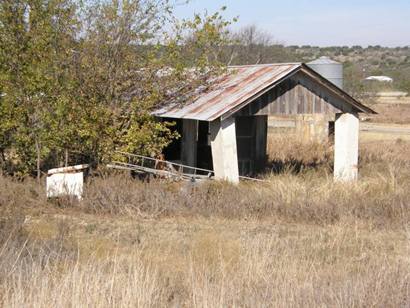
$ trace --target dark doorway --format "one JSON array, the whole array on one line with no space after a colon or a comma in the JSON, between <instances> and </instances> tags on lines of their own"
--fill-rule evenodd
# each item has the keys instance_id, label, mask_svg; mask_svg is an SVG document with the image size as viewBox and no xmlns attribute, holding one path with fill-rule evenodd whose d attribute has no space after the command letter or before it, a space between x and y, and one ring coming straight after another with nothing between
<instances>
[{"instance_id":1,"label":"dark doorway","mask_svg":"<svg viewBox=\"0 0 410 308\"><path fill-rule=\"evenodd\" d=\"M329 121L328 124L328 140L330 143L334 143L335 131L335 121Z\"/></svg>"},{"instance_id":2,"label":"dark doorway","mask_svg":"<svg viewBox=\"0 0 410 308\"><path fill-rule=\"evenodd\" d=\"M198 121L198 132L197 155L197 167L209 170L213 170L212 155L210 140L210 133L209 122L205 121Z\"/></svg>"},{"instance_id":3,"label":"dark doorway","mask_svg":"<svg viewBox=\"0 0 410 308\"><path fill-rule=\"evenodd\" d=\"M172 161L180 161L181 159L181 138L177 138L179 139L174 139L165 149L164 147L163 153L165 157L165 160ZM182 120L180 119L164 119L164 121L171 122L175 122L175 124L172 128L172 130L177 132L181 137L182 133Z\"/></svg>"},{"instance_id":4,"label":"dark doorway","mask_svg":"<svg viewBox=\"0 0 410 308\"><path fill-rule=\"evenodd\" d=\"M240 116L242 117L236 117L236 134L237 144L238 160L239 174L243 176L250 176L254 174L255 170L255 138L256 118L254 117Z\"/></svg>"}]
</instances>

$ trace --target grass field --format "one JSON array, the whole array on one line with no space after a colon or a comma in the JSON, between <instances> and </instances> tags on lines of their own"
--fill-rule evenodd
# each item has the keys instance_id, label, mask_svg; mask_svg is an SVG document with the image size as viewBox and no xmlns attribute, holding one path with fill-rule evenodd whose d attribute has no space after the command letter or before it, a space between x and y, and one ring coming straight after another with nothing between
<instances>
[{"instance_id":1,"label":"grass field","mask_svg":"<svg viewBox=\"0 0 410 308\"><path fill-rule=\"evenodd\" d=\"M409 307L410 300L410 142L362 143L360 159L360 181L355 184L334 184L331 173L332 149L327 145L301 145L287 139L270 140L270 157L276 173L266 175L266 183L243 183L238 186L221 183L186 184L153 182L141 184L124 175L105 175L89 181L84 199L81 203L71 200L46 202L43 188L30 179L21 182L5 177L0 177L0 302L3 307L130 307L227 307L231 306L250 307L347 307Z\"/></svg>"},{"instance_id":2,"label":"grass field","mask_svg":"<svg viewBox=\"0 0 410 308\"><path fill-rule=\"evenodd\" d=\"M407 97L400 100L393 100L392 103L376 104L371 107L379 114L370 116L366 116L367 121L361 123L361 127L360 138L362 142L375 141L394 141L401 140L410 141L410 103L403 103L403 101L407 102Z\"/></svg>"},{"instance_id":3,"label":"grass field","mask_svg":"<svg viewBox=\"0 0 410 308\"><path fill-rule=\"evenodd\" d=\"M360 132L359 137L361 142L365 143L373 141L395 141L401 142L399 140L410 141L410 125L406 124L377 123L360 123Z\"/></svg>"},{"instance_id":4,"label":"grass field","mask_svg":"<svg viewBox=\"0 0 410 308\"><path fill-rule=\"evenodd\" d=\"M394 124L399 124L410 125L410 103L394 103L388 104L377 104L369 105L379 114L370 116L371 122L377 123Z\"/></svg>"}]
</instances>

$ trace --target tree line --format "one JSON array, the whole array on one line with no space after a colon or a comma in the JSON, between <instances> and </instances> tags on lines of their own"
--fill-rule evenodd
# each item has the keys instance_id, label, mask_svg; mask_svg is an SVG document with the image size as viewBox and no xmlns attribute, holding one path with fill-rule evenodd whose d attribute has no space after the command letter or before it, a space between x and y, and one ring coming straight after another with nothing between
<instances>
[{"instance_id":1,"label":"tree line","mask_svg":"<svg viewBox=\"0 0 410 308\"><path fill-rule=\"evenodd\" d=\"M96 164L109 161L117 150L148 155L155 155L174 138L178 137L172 130L172 123L156 121L150 114L151 110L166 102L185 103L194 90L224 69L224 64L218 59L217 50L227 42L227 28L231 22L224 19L219 11L214 14L194 15L191 19L179 20L175 17L173 5L167 0L100 0L87 2L71 0L3 0L0 5L0 162L2 171L16 176L33 175L39 176L48 168L82 162Z\"/></svg>"}]
</instances>

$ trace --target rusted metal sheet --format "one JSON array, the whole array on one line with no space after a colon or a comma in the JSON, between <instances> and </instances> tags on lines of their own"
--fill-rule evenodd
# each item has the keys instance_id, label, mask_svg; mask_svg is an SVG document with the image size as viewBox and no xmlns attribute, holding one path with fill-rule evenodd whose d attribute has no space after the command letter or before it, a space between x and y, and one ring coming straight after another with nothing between
<instances>
[{"instance_id":1,"label":"rusted metal sheet","mask_svg":"<svg viewBox=\"0 0 410 308\"><path fill-rule=\"evenodd\" d=\"M221 77L215 84L210 91L202 94L191 103L184 106L170 104L152 113L156 116L167 118L192 119L203 121L212 121L220 117L226 117L234 114L247 115L297 114L310 113L359 112L374 113L374 111L362 104L302 63L288 63L284 64L272 64L229 67L226 75ZM296 74L299 78L293 78Z\"/></svg>"},{"instance_id":2,"label":"rusted metal sheet","mask_svg":"<svg viewBox=\"0 0 410 308\"><path fill-rule=\"evenodd\" d=\"M270 85L300 68L301 64L270 64L268 65L240 66L228 67L228 75L221 78L222 82L214 86L211 92L203 94L192 103L182 107L178 106L167 106L154 112L153 114L160 117L192 119L207 121L211 121L218 118L227 112L256 95Z\"/></svg>"}]
</instances>

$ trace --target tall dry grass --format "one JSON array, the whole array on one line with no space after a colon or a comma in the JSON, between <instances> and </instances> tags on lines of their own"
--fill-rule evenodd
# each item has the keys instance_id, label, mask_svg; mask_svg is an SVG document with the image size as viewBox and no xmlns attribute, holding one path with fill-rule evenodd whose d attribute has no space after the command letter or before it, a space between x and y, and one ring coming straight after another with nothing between
<instances>
[{"instance_id":1,"label":"tall dry grass","mask_svg":"<svg viewBox=\"0 0 410 308\"><path fill-rule=\"evenodd\" d=\"M380 123L388 123L403 124L408 125L410 122L410 104L397 104L376 104L371 107L379 114L373 115L369 117L371 122Z\"/></svg>"},{"instance_id":2,"label":"tall dry grass","mask_svg":"<svg viewBox=\"0 0 410 308\"><path fill-rule=\"evenodd\" d=\"M104 256L81 248L49 248L46 243L32 243L24 242L19 245L5 244L0 252L2 275L0 280L1 302L6 307L194 307L228 307L232 306L249 307L259 306L286 307L350 306L359 307L406 307L409 303L409 269L408 250L401 246L407 240L377 231L365 231L359 226L355 229L340 223L324 229L317 229L308 227L286 228L266 225L249 228L229 223L225 226L211 221L213 227L195 231L181 230L181 226L174 227L180 234L175 238L169 237L169 229L160 230L156 243L147 240L146 244L128 245L115 241ZM233 232L242 233L236 236ZM149 232L151 226L144 231Z\"/></svg>"},{"instance_id":3,"label":"tall dry grass","mask_svg":"<svg viewBox=\"0 0 410 308\"><path fill-rule=\"evenodd\" d=\"M273 164L287 151L293 156L287 160L282 158L282 170L272 168L265 183L246 183L236 186L220 183L185 184L152 182L142 183L120 174L89 179L83 202L68 199L48 203L44 196L44 188L29 179L22 182L0 176L0 303L6 307L201 307L252 306L293 307L327 307L331 306L380 307L408 307L410 303L410 171L409 143L362 144L360 157L361 179L355 184L334 183L331 174L331 156L319 156L332 151L330 147L321 151L314 145L287 144L288 140L275 140L276 145L282 152L270 152Z\"/></svg>"}]
</instances>

